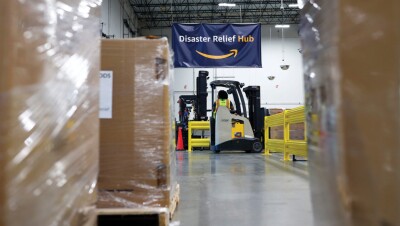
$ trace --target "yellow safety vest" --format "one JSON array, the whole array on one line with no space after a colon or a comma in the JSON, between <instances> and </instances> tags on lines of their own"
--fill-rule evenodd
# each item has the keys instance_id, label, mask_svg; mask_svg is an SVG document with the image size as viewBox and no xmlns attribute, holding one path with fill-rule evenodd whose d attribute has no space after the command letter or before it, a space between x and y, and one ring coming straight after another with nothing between
<instances>
[{"instance_id":1,"label":"yellow safety vest","mask_svg":"<svg viewBox=\"0 0 400 226\"><path fill-rule=\"evenodd\" d=\"M227 99L217 99L216 102L216 107L214 113L213 111L214 117L215 118L216 111L217 111L219 106L226 106L229 110L230 108L230 101Z\"/></svg>"}]
</instances>

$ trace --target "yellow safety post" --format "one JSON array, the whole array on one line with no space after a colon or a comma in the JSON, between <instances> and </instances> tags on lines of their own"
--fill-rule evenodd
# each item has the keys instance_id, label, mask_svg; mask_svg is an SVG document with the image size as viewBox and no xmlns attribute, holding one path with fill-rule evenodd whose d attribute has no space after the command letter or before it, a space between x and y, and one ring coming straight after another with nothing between
<instances>
[{"instance_id":1,"label":"yellow safety post","mask_svg":"<svg viewBox=\"0 0 400 226\"><path fill-rule=\"evenodd\" d=\"M269 155L271 151L284 153L285 146L284 139L270 139L269 136L269 128L277 126L284 126L284 122L285 116L284 118L285 111L281 113L270 116L266 116L265 119L265 143L264 154Z\"/></svg>"},{"instance_id":2,"label":"yellow safety post","mask_svg":"<svg viewBox=\"0 0 400 226\"><path fill-rule=\"evenodd\" d=\"M191 152L193 147L209 147L210 145L210 138L192 138L192 132L195 130L210 130L210 122L208 121L189 121L188 134L188 152Z\"/></svg>"},{"instance_id":3,"label":"yellow safety post","mask_svg":"<svg viewBox=\"0 0 400 226\"><path fill-rule=\"evenodd\" d=\"M307 146L306 135L305 133L304 135L304 140L291 140L290 137L290 124L300 123L304 123L305 127L304 132L304 134L306 130L305 114L305 110L304 106L302 106L290 110L286 110L285 113L285 117L284 122L285 120L284 132L285 146L284 159L285 161L289 160L289 155L295 155L305 157L307 157Z\"/></svg>"}]
</instances>

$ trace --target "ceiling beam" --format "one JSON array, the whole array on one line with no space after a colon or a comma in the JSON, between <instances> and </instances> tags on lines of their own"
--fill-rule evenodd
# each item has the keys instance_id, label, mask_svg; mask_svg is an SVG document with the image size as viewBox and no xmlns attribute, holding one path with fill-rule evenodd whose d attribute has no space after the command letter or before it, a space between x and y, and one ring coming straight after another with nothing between
<instances>
[{"instance_id":1,"label":"ceiling beam","mask_svg":"<svg viewBox=\"0 0 400 226\"><path fill-rule=\"evenodd\" d=\"M201 1L197 2L193 1L181 1L181 2L174 0L173 6L192 6L211 5L215 5L217 8L218 6L214 1L208 2L210 1ZM234 3L237 5L245 5L252 4L250 5L260 4L264 4L281 5L281 1L274 0L272 1L259 1L255 0L257 1L251 1L251 4L247 1L235 1ZM138 0L134 1L131 0L133 8L134 7L148 7L146 6L155 7L161 7L170 6L170 4L165 4L160 2L150 3L149 4L146 0L146 3L137 3L137 1ZM297 1L293 0L294 1L287 1L285 0L284 5L293 4L297 4ZM218 7L221 8L223 7Z\"/></svg>"}]
</instances>

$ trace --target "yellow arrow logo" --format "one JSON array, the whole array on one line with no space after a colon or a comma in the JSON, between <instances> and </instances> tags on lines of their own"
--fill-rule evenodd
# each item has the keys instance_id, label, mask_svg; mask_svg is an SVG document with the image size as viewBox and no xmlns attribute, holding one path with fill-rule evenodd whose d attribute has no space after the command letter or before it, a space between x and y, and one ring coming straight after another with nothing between
<instances>
[{"instance_id":1,"label":"yellow arrow logo","mask_svg":"<svg viewBox=\"0 0 400 226\"><path fill-rule=\"evenodd\" d=\"M196 51L198 54L204 57L211 59L224 59L229 57L233 55L233 57L236 57L238 53L238 50L236 49L232 49L229 54L221 55L211 55L203 53L197 50Z\"/></svg>"}]
</instances>

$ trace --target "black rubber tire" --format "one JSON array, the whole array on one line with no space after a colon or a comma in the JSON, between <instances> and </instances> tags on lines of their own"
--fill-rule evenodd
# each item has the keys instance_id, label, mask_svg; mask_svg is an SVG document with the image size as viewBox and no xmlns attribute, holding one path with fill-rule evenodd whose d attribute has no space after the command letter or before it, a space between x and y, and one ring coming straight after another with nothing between
<instances>
[{"instance_id":1,"label":"black rubber tire","mask_svg":"<svg viewBox=\"0 0 400 226\"><path fill-rule=\"evenodd\" d=\"M220 150L215 150L215 146L211 144L210 146L210 150L214 153L216 153L216 154L220 152Z\"/></svg>"},{"instance_id":2,"label":"black rubber tire","mask_svg":"<svg viewBox=\"0 0 400 226\"><path fill-rule=\"evenodd\" d=\"M254 142L252 146L252 152L254 153L258 153L262 152L263 149L262 144L262 143L257 141L258 142Z\"/></svg>"}]
</instances>

